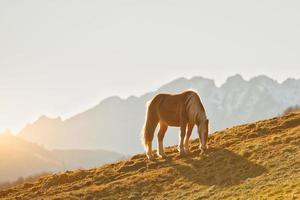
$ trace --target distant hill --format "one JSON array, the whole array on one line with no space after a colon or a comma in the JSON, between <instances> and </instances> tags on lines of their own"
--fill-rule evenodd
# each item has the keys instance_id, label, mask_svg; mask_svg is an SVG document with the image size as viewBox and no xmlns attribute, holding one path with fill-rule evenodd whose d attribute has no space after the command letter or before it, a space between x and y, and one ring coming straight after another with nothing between
<instances>
[{"instance_id":1,"label":"distant hill","mask_svg":"<svg viewBox=\"0 0 300 200\"><path fill-rule=\"evenodd\" d=\"M121 154L100 150L48 150L41 146L24 140L18 137L8 133L0 134L0 160L1 158L0 167L0 182L13 181L20 177L25 177L46 172L54 172L82 168L88 168L98 166L102 164L115 161L119 159L124 158Z\"/></svg>"},{"instance_id":2,"label":"distant hill","mask_svg":"<svg viewBox=\"0 0 300 200\"><path fill-rule=\"evenodd\" d=\"M50 148L59 148L63 149L74 148L86 149L87 148L100 148L128 154L136 153L142 151L142 147L140 141L140 133L143 125L146 106L146 102L150 100L155 94L162 92L178 92L191 88L199 92L210 119L211 131L218 130L234 125L246 123L279 115L288 107L299 104L300 100L300 80L288 79L281 84L265 76L254 77L248 81L244 80L239 74L234 76L229 77L225 83L218 88L212 80L200 77L195 77L190 79L182 78L177 79L163 86L157 90L143 95L139 97L132 96L126 99L122 99L118 97L110 97L104 100L98 105L69 119L63 121L59 118L51 119L44 116L39 119L35 122L26 126L20 133L20 137L24 138L30 141L38 143ZM178 142L178 129L169 129L166 135L166 145L174 144Z\"/></svg>"},{"instance_id":3,"label":"distant hill","mask_svg":"<svg viewBox=\"0 0 300 200\"><path fill-rule=\"evenodd\" d=\"M46 176L41 178L35 182L23 184L0 192L0 198L9 199L60 199L178 199L256 199L300 199L300 113L293 113L288 115L258 122L234 127L217 132L209 136L210 149L208 154L200 155L198 139L193 141L191 146L192 154L181 158L175 146L166 148L167 160L157 158L153 161L148 161L145 154L138 154L129 159L112 164L88 170L79 170Z\"/></svg>"}]
</instances>

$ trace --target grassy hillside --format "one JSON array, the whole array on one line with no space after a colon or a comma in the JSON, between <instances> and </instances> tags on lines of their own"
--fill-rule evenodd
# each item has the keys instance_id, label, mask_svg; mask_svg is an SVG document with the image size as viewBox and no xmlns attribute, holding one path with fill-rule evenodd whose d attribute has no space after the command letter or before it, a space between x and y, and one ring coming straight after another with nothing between
<instances>
[{"instance_id":1,"label":"grassy hillside","mask_svg":"<svg viewBox=\"0 0 300 200\"><path fill-rule=\"evenodd\" d=\"M254 123L238 126L215 133L210 136L209 141L211 148L209 153L205 155L199 155L198 140L192 142L192 154L187 157L180 157L175 147L170 147L165 151L171 158L166 160L160 159L153 161L148 161L144 154L136 155L127 160L93 169L87 170L68 171L64 173L44 177L35 182L26 184L0 192L0 198L9 199L14 199L18 197L22 199L42 198L59 199L176 199L300 199L300 113L293 113L288 115Z\"/></svg>"}]
</instances>

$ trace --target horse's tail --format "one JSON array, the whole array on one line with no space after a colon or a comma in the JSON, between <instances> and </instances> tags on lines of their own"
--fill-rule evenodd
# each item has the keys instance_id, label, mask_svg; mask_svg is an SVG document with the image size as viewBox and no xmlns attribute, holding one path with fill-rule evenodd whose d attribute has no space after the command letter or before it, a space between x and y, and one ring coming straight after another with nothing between
<instances>
[{"instance_id":1,"label":"horse's tail","mask_svg":"<svg viewBox=\"0 0 300 200\"><path fill-rule=\"evenodd\" d=\"M156 126L157 126L158 120L157 114L155 108L153 104L155 102L151 101L153 102L148 103L147 108L147 110L145 122L142 132L142 142L146 151L148 151L149 145L151 145L153 139Z\"/></svg>"}]
</instances>

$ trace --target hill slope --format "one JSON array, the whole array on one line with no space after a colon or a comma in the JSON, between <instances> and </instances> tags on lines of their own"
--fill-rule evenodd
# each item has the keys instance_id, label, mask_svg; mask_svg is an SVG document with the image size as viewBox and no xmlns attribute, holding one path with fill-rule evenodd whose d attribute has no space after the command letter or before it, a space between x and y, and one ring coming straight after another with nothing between
<instances>
[{"instance_id":1,"label":"hill slope","mask_svg":"<svg viewBox=\"0 0 300 200\"><path fill-rule=\"evenodd\" d=\"M282 199L295 199L300 198L300 113L293 113L285 116L234 127L210 135L209 142L211 148L209 154L199 156L198 141L194 140L191 147L192 155L185 157L179 157L175 146L167 148L166 152L171 158L167 160L159 159L155 161L148 161L144 154L135 155L131 159L89 170L81 170L43 177L36 182L26 184L0 192L0 198L12 199L19 197L23 199L42 198L56 199L60 198L83 199L89 199L93 198L100 199L167 199L226 199L238 196L242 199L263 199L267 198Z\"/></svg>"},{"instance_id":2,"label":"hill slope","mask_svg":"<svg viewBox=\"0 0 300 200\"><path fill-rule=\"evenodd\" d=\"M126 154L134 154L142 151L142 147L140 144L140 132L144 122L146 102L150 100L155 94L162 92L179 92L183 90L191 88L199 92L207 112L212 130L218 130L238 124L242 124L275 116L284 111L287 107L295 105L300 102L300 80L288 79L281 84L265 76L254 77L248 81L244 80L239 74L228 78L226 82L218 88L213 80L200 77L195 77L190 79L180 78L173 81L165 85L153 92L145 94L139 97L132 96L126 99L122 99L118 97L111 97L104 100L97 106L66 120L61 120L60 118L50 119L46 117L42 117L34 123L27 126L21 131L20 136L28 140L45 146L49 148L58 148L63 149L78 148L82 149L93 148L105 149ZM177 143L177 135L178 130L169 129L171 133L167 135L165 143L169 145ZM119 137L119 141L114 139Z\"/></svg>"},{"instance_id":3,"label":"hill slope","mask_svg":"<svg viewBox=\"0 0 300 200\"><path fill-rule=\"evenodd\" d=\"M120 154L102 150L48 150L41 146L24 140L18 137L8 133L0 134L0 182L13 181L20 177L25 177L46 172L54 172L82 168L90 168L106 163L115 161L124 157Z\"/></svg>"},{"instance_id":4,"label":"hill slope","mask_svg":"<svg viewBox=\"0 0 300 200\"><path fill-rule=\"evenodd\" d=\"M45 172L49 172L58 171L63 169L62 163L49 151L40 146L30 142L28 142L8 133L0 134L0 160L1 158L0 167L0 182L9 181L15 180L21 176L25 177L31 175Z\"/></svg>"}]
</instances>

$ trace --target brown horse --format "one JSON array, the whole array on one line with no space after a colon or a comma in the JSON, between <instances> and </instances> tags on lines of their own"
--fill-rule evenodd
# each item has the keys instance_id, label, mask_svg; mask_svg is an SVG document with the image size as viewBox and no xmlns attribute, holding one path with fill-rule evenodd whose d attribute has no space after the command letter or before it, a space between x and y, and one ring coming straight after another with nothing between
<instances>
[{"instance_id":1,"label":"brown horse","mask_svg":"<svg viewBox=\"0 0 300 200\"><path fill-rule=\"evenodd\" d=\"M178 149L181 155L189 153L189 139L191 135L194 125L196 125L198 129L198 133L200 142L200 149L203 151L208 148L207 144L208 134L208 121L205 110L201 102L200 98L196 92L188 90L178 94L159 94L154 97L150 102L148 106L147 111L145 123L143 131L143 142L146 152L147 157L151 160L153 159L152 150L152 142L154 135L155 130L159 122L160 127L158 134L158 149L157 153L159 157L165 158L166 156L164 152L163 145L163 139L168 127L169 126L180 127L180 142L178 146Z\"/></svg>"}]
</instances>

